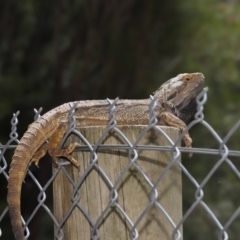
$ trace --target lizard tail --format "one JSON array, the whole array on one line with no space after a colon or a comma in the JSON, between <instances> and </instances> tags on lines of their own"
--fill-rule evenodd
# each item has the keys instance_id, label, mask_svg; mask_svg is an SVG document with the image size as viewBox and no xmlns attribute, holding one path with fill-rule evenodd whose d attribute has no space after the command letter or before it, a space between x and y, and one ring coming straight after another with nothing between
<instances>
[{"instance_id":1,"label":"lizard tail","mask_svg":"<svg viewBox=\"0 0 240 240\"><path fill-rule=\"evenodd\" d=\"M27 145L20 142L14 153L9 173L8 192L7 199L12 226L14 234L16 240L26 240L25 236L24 238L24 233L22 225L21 216L21 211L20 213L21 206L20 201L21 197L21 193L22 183L25 177L25 174L27 170L29 159L31 159L31 157L28 153L32 152L31 151Z\"/></svg>"},{"instance_id":2,"label":"lizard tail","mask_svg":"<svg viewBox=\"0 0 240 240\"><path fill-rule=\"evenodd\" d=\"M18 145L14 153L11 164L9 173L8 188L8 192L7 199L11 221L14 234L16 240L25 240L23 228L21 218L21 206L20 202L21 198L22 183L24 179L29 165L34 154L49 137L55 129L56 124L50 124L53 120L58 121L58 113L61 117L62 112L58 111L65 106L60 106L50 111L39 118L35 122L30 125L28 129L20 140ZM66 112L68 109L66 106Z\"/></svg>"},{"instance_id":3,"label":"lizard tail","mask_svg":"<svg viewBox=\"0 0 240 240\"><path fill-rule=\"evenodd\" d=\"M16 240L25 240L24 233L22 225L21 216L21 206L20 202L21 196L22 183L24 179L30 162L35 151L39 148L38 144L42 143L44 141L44 137L40 135L40 136L37 140L36 137L40 132L38 127L40 121L33 124L27 131L20 140L19 144L15 150L12 160L9 173L8 188L8 192L7 199L9 210L13 231Z\"/></svg>"}]
</instances>

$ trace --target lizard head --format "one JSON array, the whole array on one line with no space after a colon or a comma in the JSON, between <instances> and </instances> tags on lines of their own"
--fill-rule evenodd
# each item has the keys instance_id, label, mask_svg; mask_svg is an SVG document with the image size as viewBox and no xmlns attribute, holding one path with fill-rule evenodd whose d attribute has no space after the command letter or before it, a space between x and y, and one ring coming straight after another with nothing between
<instances>
[{"instance_id":1,"label":"lizard head","mask_svg":"<svg viewBox=\"0 0 240 240\"><path fill-rule=\"evenodd\" d=\"M184 121L190 118L194 113L196 109L196 97L199 93L202 88L204 81L204 75L201 73L183 73L185 74L180 74L164 83L155 93L156 98L157 96L158 106L161 111L167 111L171 112L178 117Z\"/></svg>"}]
</instances>

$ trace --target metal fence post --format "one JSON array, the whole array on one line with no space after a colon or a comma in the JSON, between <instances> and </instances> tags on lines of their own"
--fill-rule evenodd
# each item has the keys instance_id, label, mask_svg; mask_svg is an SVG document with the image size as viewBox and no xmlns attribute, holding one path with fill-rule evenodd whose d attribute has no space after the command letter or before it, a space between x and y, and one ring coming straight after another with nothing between
<instances>
[{"instance_id":1,"label":"metal fence post","mask_svg":"<svg viewBox=\"0 0 240 240\"><path fill-rule=\"evenodd\" d=\"M154 192L152 187L159 176L171 160L169 152L163 151L137 150L138 157L134 165L128 168L130 160L133 154L129 154L129 149L118 149L114 148L105 150L100 148L97 152L97 161L91 165L91 152L87 151L81 151L75 152L71 155L80 162L80 172L74 166L70 165L65 167L67 174L62 170L60 170L53 183L54 205L54 214L59 222L63 222L64 239L72 240L107 239L147 239L152 240L159 239L163 240L172 239L173 228L169 221L159 208L160 205L167 213L176 225L182 219L182 189L181 170L174 164L160 182ZM139 144L144 145L152 145L169 146L167 140L158 132L152 128L143 138ZM95 144L102 134L105 128L104 126L82 127L79 130L91 144ZM145 126L118 126L118 128L128 139L132 144L139 135L139 134ZM126 144L122 139L121 134L112 131L104 140L101 144ZM177 129L169 127L161 127L174 142L177 138L179 133ZM67 140L71 142L81 141L73 135ZM158 197L155 203L151 205L151 198L157 193ZM78 195L72 196L74 188L78 188ZM69 180L67 176L68 174L73 179L74 183ZM133 231L135 226L137 232ZM136 222L138 224L133 227Z\"/></svg>"}]
</instances>

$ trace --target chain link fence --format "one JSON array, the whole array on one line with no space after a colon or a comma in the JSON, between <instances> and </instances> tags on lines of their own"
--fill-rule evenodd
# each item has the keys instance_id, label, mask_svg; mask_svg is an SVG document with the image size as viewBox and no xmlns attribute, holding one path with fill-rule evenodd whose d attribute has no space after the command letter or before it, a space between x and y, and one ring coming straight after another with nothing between
<instances>
[{"instance_id":1,"label":"chain link fence","mask_svg":"<svg viewBox=\"0 0 240 240\"><path fill-rule=\"evenodd\" d=\"M36 174L36 168L31 167L28 171L25 184L23 184L23 191L27 192L31 188L37 188L38 193L28 196L27 204L35 200L35 207L31 207L32 212L24 215L24 209L27 209L26 203L22 200L23 207L22 212L24 217L22 220L25 227L25 234L30 240L36 230L31 229L31 224L42 210L42 214L48 215L48 220L45 225L51 226L55 226L54 237L48 239L64 239L64 225L71 216L73 209L78 209L89 224L91 233L91 239L101 239L101 233L99 229L104 220L108 217L109 212L113 207L126 223L128 231L127 234L129 239L141 239L141 231L139 231L139 225L145 216L153 206L163 219L168 222L172 230L171 239L186 239L187 232L182 233L182 228L187 220L193 212L200 207L203 212L207 215L211 222L210 228L214 227L217 231L214 233L215 239L223 240L230 239L228 231L234 221L239 220L240 208L238 205L225 222L219 220L219 213L213 210L205 200L206 196L204 189L209 180L214 177L219 168L223 166L230 168L233 175L239 180L240 173L236 166L230 157L240 157L240 151L232 150L228 149L227 142L240 126L239 120L222 140L215 131L204 119L203 109L207 99L207 88L205 88L196 99L197 103L197 112L185 131L180 134L176 141L172 140L161 127L157 126L157 121L154 109L156 105L155 99L150 96L151 102L149 109L150 115L149 120L149 124L143 128L138 137L132 143L118 127L114 114L115 105L118 99L112 101L108 99L109 107L109 123L96 143L93 145L76 129L76 125L74 117L74 105L71 103L71 110L69 114L69 128L62 142L62 148L69 135L73 133L84 143L83 146L77 147L75 151L87 151L90 153L89 158L89 163L82 174L76 182L65 168L71 163L63 159L59 159L59 163L58 167L54 169L53 173L48 175L47 181L42 181L41 176L46 168L51 169L50 165L43 169L41 167L38 174ZM188 180L194 188L195 193L192 201L189 205L187 209L184 209L182 218L176 222L165 208L158 200L160 194L157 188L164 179L165 175L174 167L180 169L184 178ZM119 187L123 178L132 169L139 173L150 190L148 193L149 198L148 202L140 215L133 220L127 213L118 201L119 191ZM97 170L101 178L109 191L109 200L107 205L98 217L94 219L90 215L88 210L81 205L81 195L79 190L86 179L93 169ZM59 222L53 212L52 203L52 184L61 171L72 185L71 202L71 206ZM98 150L112 150L114 149L119 150L124 149L128 151L128 161L115 181L111 180L104 170L98 163ZM196 124L200 124L209 131L218 143L218 149L194 148L189 149L182 147L178 147L185 132L190 130ZM154 181L145 173L138 163L139 151L146 151L169 152L169 162ZM17 126L19 112L12 114L10 140L5 145L0 144L0 171L1 181L5 181L1 186L7 186L8 172L12 151L18 142ZM214 156L218 159L211 167L206 175L199 181L188 170L180 160L181 153L187 153L190 151L193 155L193 159L196 155L203 156ZM140 143L146 133L152 129L156 130L167 141L169 146L141 145ZM117 133L125 144L119 144L111 145L102 143L104 139L109 133ZM1 208L0 217L0 238L4 239L8 239L4 232L3 222L8 218L8 208L5 206ZM39 111L35 110L35 119L39 118L42 108ZM238 239L239 231L231 235L232 239ZM204 235L198 238L193 237L188 239L209 239ZM204 233L200 226L193 226L199 229L199 235ZM240 193L239 183L235 190ZM221 189L213 189L213 191L221 191ZM32 183L28 184L30 178ZM45 226L41 225L42 230ZM202 164L198 162L193 164ZM11 221L7 221L9 225Z\"/></svg>"}]
</instances>

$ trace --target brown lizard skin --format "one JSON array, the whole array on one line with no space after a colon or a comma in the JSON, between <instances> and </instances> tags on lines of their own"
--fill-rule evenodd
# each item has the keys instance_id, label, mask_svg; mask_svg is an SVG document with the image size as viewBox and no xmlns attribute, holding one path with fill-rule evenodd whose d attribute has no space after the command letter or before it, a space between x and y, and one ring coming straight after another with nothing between
<instances>
[{"instance_id":1,"label":"brown lizard skin","mask_svg":"<svg viewBox=\"0 0 240 240\"><path fill-rule=\"evenodd\" d=\"M73 143L66 149L57 149L68 127L68 113L70 109L69 104L67 103L53 109L42 116L32 123L21 139L14 153L9 173L8 192L7 199L14 235L17 240L25 240L21 219L20 202L22 184L29 166L33 161L37 166L41 157L45 155L47 150L52 157L54 162L57 163L57 156L65 156L73 164L79 168L78 162L73 159L70 154L79 143ZM187 126L184 122L192 116L196 107L195 99L202 87L204 82L204 77L202 73L185 73L177 76L167 81L154 93L157 98L157 106L155 110L159 121L158 125L168 125L176 127L183 131ZM115 117L117 121L117 125L147 125L149 120L149 109L150 99L145 99L141 100L119 100L116 104ZM105 100L94 100L90 101L81 101L77 102L75 113L76 121L78 126L107 125L109 117L109 103ZM188 148L192 146L192 140L187 132L182 139Z\"/></svg>"}]
</instances>

